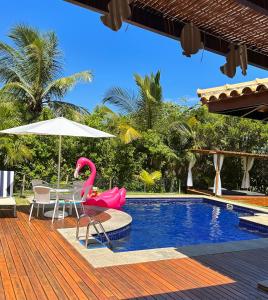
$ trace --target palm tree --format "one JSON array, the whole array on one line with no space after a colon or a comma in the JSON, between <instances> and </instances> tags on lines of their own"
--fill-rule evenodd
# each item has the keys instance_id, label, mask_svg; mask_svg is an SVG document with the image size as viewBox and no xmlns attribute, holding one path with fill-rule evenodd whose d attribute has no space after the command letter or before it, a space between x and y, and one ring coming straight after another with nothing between
<instances>
[{"instance_id":1,"label":"palm tree","mask_svg":"<svg viewBox=\"0 0 268 300\"><path fill-rule=\"evenodd\" d=\"M119 87L114 87L108 90L103 100L104 103L108 103L116 106L121 112L126 113L132 115L136 119L136 123L143 129L147 130L153 128L157 118L163 100L162 97L162 88L160 82L160 72L158 71L154 76L153 72L150 76L145 76L144 78L137 74L134 75L135 80L138 88L138 95L131 93L126 90Z\"/></svg>"},{"instance_id":2,"label":"palm tree","mask_svg":"<svg viewBox=\"0 0 268 300\"><path fill-rule=\"evenodd\" d=\"M144 184L144 192L146 192L146 188L149 187L151 187L156 184L157 180L158 182L162 177L162 173L159 171L155 171L151 173L149 173L145 170L142 170L140 173L139 178Z\"/></svg>"},{"instance_id":3,"label":"palm tree","mask_svg":"<svg viewBox=\"0 0 268 300\"><path fill-rule=\"evenodd\" d=\"M75 105L64 101L64 97L70 89L76 85L80 81L90 82L92 78L91 72L87 71L78 73L65 77L60 77L63 68L62 61L62 54L59 48L56 34L53 32L42 33L36 29L23 25L19 25L12 28L8 36L11 40L12 46L4 42L0 42L0 82L4 83L0 91L1 100L16 102L30 114L30 119L35 119L40 115L44 106L48 106L55 110L62 106L67 106L80 111L85 110L80 107L75 106Z\"/></svg>"},{"instance_id":4,"label":"palm tree","mask_svg":"<svg viewBox=\"0 0 268 300\"><path fill-rule=\"evenodd\" d=\"M107 124L118 136L122 143L127 144L128 144L142 137L141 133L137 130L135 129L131 123L131 119L126 116L122 116L122 115L116 113L106 106L102 105L97 107L96 112L97 112L102 115L105 119L108 124Z\"/></svg>"}]
</instances>

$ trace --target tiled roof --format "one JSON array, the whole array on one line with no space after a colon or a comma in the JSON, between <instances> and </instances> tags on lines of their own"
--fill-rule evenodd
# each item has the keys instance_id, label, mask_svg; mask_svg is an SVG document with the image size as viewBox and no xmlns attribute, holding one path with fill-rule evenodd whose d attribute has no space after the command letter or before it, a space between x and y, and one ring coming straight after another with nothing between
<instances>
[{"instance_id":1,"label":"tiled roof","mask_svg":"<svg viewBox=\"0 0 268 300\"><path fill-rule=\"evenodd\" d=\"M215 101L222 100L233 97L237 97L242 95L255 94L263 91L268 90L268 78L263 78L265 79L256 79L252 81L245 82L236 84L227 84L222 86L204 89L198 89L197 91L198 97L200 97L202 102L210 102Z\"/></svg>"}]
</instances>

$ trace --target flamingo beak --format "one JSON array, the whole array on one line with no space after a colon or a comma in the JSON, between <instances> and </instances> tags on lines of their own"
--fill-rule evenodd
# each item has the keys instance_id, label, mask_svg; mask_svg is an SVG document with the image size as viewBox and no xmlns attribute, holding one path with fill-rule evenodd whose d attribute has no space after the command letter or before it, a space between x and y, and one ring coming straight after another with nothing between
<instances>
[{"instance_id":1,"label":"flamingo beak","mask_svg":"<svg viewBox=\"0 0 268 300\"><path fill-rule=\"evenodd\" d=\"M78 172L77 168L74 173L74 178L76 178L77 179L79 175Z\"/></svg>"},{"instance_id":2,"label":"flamingo beak","mask_svg":"<svg viewBox=\"0 0 268 300\"><path fill-rule=\"evenodd\" d=\"M80 165L78 165L75 170L74 174L74 178L78 178L80 169Z\"/></svg>"}]
</instances>

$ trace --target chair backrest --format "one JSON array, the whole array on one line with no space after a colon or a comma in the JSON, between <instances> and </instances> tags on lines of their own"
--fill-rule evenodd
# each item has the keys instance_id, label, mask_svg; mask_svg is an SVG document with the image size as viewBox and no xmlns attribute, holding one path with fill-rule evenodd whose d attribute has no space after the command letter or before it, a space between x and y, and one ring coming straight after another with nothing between
<instances>
[{"instance_id":1,"label":"chair backrest","mask_svg":"<svg viewBox=\"0 0 268 300\"><path fill-rule=\"evenodd\" d=\"M32 187L39 186L48 186L50 185L46 182L42 180L38 179L35 179L31 181Z\"/></svg>"},{"instance_id":2,"label":"chair backrest","mask_svg":"<svg viewBox=\"0 0 268 300\"><path fill-rule=\"evenodd\" d=\"M51 199L50 195L51 191L52 190L48 187L42 186L35 186L33 187L34 195L34 201L37 203L49 203Z\"/></svg>"},{"instance_id":3,"label":"chair backrest","mask_svg":"<svg viewBox=\"0 0 268 300\"><path fill-rule=\"evenodd\" d=\"M92 186L87 186L84 192L82 199L83 202L85 202L89 193L92 188Z\"/></svg>"},{"instance_id":4,"label":"chair backrest","mask_svg":"<svg viewBox=\"0 0 268 300\"><path fill-rule=\"evenodd\" d=\"M81 186L74 186L73 191L74 199L78 201L81 201L82 198L81 195L83 187Z\"/></svg>"},{"instance_id":5,"label":"chair backrest","mask_svg":"<svg viewBox=\"0 0 268 300\"><path fill-rule=\"evenodd\" d=\"M0 197L4 197L2 198L8 197L12 197L13 195L14 177L14 171L0 171Z\"/></svg>"},{"instance_id":6,"label":"chair backrest","mask_svg":"<svg viewBox=\"0 0 268 300\"><path fill-rule=\"evenodd\" d=\"M77 185L79 186L74 186L73 192L74 198L76 201L80 201L85 202L88 194L90 191L90 186L85 189L83 196L81 196L83 188L83 186L81 186Z\"/></svg>"},{"instance_id":7,"label":"chair backrest","mask_svg":"<svg viewBox=\"0 0 268 300\"><path fill-rule=\"evenodd\" d=\"M82 188L84 184L84 182L82 181L74 181L72 184L74 188Z\"/></svg>"}]
</instances>

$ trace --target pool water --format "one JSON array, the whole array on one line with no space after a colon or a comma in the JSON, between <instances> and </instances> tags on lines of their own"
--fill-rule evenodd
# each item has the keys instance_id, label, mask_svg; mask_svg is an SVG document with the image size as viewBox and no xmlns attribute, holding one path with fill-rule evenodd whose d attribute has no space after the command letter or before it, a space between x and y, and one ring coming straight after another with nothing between
<instances>
[{"instance_id":1,"label":"pool water","mask_svg":"<svg viewBox=\"0 0 268 300\"><path fill-rule=\"evenodd\" d=\"M215 243L263 238L265 236L258 232L253 232L239 227L239 216L246 215L225 208L195 200L179 201L147 202L143 201L140 203L130 201L125 205L123 210L132 216L133 220L130 234L125 238L117 241L113 241L113 251L117 252L158 248L182 246L209 243Z\"/></svg>"}]
</instances>

